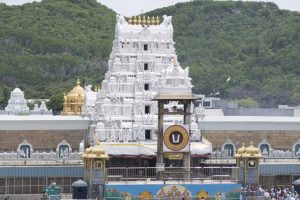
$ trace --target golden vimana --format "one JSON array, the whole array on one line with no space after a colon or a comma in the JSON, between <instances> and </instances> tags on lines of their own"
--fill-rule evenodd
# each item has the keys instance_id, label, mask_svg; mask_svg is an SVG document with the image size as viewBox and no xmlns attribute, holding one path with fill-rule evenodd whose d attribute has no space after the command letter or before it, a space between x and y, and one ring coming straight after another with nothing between
<instances>
[{"instance_id":1,"label":"golden vimana","mask_svg":"<svg viewBox=\"0 0 300 200\"><path fill-rule=\"evenodd\" d=\"M131 16L128 20L128 23L131 25L159 25L160 23L159 17L157 15L156 17L152 16L153 17L147 16L149 17L144 16L140 17L142 16L135 16L132 18Z\"/></svg>"},{"instance_id":2,"label":"golden vimana","mask_svg":"<svg viewBox=\"0 0 300 200\"><path fill-rule=\"evenodd\" d=\"M78 77L76 84L76 86L67 94L64 93L64 101L62 115L80 115L82 111L81 108L83 106L85 99L85 91L80 85L80 81Z\"/></svg>"}]
</instances>

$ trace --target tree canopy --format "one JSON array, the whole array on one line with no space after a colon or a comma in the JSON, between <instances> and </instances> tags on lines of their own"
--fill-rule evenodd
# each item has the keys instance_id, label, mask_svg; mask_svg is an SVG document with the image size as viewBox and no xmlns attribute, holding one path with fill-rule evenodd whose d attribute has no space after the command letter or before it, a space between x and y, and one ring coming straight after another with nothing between
<instances>
[{"instance_id":1,"label":"tree canopy","mask_svg":"<svg viewBox=\"0 0 300 200\"><path fill-rule=\"evenodd\" d=\"M195 2L181 3L172 6L151 11L150 14L160 16L164 14L173 16L174 37L179 60L183 66L190 66L191 76L193 78L194 92L198 93L211 94L220 93L221 98L234 99L244 99L251 98L259 102L261 107L273 107L279 104L300 105L300 13L279 9L276 4L261 2L223 1L193 1ZM225 82L230 75L231 81Z\"/></svg>"},{"instance_id":2,"label":"tree canopy","mask_svg":"<svg viewBox=\"0 0 300 200\"><path fill-rule=\"evenodd\" d=\"M2 87L7 86L11 88L18 86L24 91L27 98L48 98L57 93L61 93L70 89L74 86L76 78L80 76L83 83L98 84L101 82L103 75L106 70L106 61L110 52L114 35L115 13L95 0L44 0L41 2L37 2L25 4L21 6L8 6L4 4L0 4L0 92Z\"/></svg>"},{"instance_id":3,"label":"tree canopy","mask_svg":"<svg viewBox=\"0 0 300 200\"><path fill-rule=\"evenodd\" d=\"M300 13L279 9L275 4L262 2L220 1L193 1L151 11L148 15L173 15L174 38L178 59L183 67L189 66L195 93L210 94L219 92L221 98L234 99L252 99L264 107L273 107L279 104L285 104L296 105L300 104ZM74 86L76 78L80 77L83 84L100 84L107 67L107 62L114 36L115 17L116 13L94 0L42 0L44 1L25 4L21 6L8 6L0 3L0 91L7 93L7 86L11 89L18 86L25 92L26 98L49 98L55 94L70 90ZM225 82L230 75L231 81ZM0 98L1 102L7 98Z\"/></svg>"}]
</instances>

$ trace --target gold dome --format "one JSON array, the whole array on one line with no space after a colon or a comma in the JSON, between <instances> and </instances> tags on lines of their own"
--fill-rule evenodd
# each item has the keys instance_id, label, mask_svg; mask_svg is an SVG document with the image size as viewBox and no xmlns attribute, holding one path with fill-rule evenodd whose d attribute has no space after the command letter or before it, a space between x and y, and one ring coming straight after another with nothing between
<instances>
[{"instance_id":1,"label":"gold dome","mask_svg":"<svg viewBox=\"0 0 300 200\"><path fill-rule=\"evenodd\" d=\"M67 95L67 97L76 97L80 96L85 97L85 91L80 85L80 81L78 77L76 84L77 84Z\"/></svg>"},{"instance_id":2,"label":"gold dome","mask_svg":"<svg viewBox=\"0 0 300 200\"><path fill-rule=\"evenodd\" d=\"M84 154L82 154L82 158L97 158L108 159L109 157L105 152L103 148L101 146L99 142L96 143L98 144L93 147L90 147L86 149L85 150Z\"/></svg>"},{"instance_id":3,"label":"gold dome","mask_svg":"<svg viewBox=\"0 0 300 200\"><path fill-rule=\"evenodd\" d=\"M96 146L91 149L91 153L98 154L102 154L106 152L99 146Z\"/></svg>"},{"instance_id":4,"label":"gold dome","mask_svg":"<svg viewBox=\"0 0 300 200\"><path fill-rule=\"evenodd\" d=\"M241 154L244 153L244 152L246 148L245 147L245 143L242 143L242 147L240 147L237 151L237 153Z\"/></svg>"},{"instance_id":5,"label":"gold dome","mask_svg":"<svg viewBox=\"0 0 300 200\"><path fill-rule=\"evenodd\" d=\"M85 149L84 153L87 154L89 154L91 151L91 147L90 147L86 149Z\"/></svg>"},{"instance_id":6,"label":"gold dome","mask_svg":"<svg viewBox=\"0 0 300 200\"><path fill-rule=\"evenodd\" d=\"M250 142L250 147L249 145L246 149L245 146L244 142L241 147L237 150L237 152L235 156L235 158L261 158L262 156L259 149L253 146L253 142Z\"/></svg>"},{"instance_id":7,"label":"gold dome","mask_svg":"<svg viewBox=\"0 0 300 200\"><path fill-rule=\"evenodd\" d=\"M261 153L259 152L261 151L257 148L253 146L253 142L250 142L250 146L245 149L245 153L252 155L257 154Z\"/></svg>"},{"instance_id":8,"label":"gold dome","mask_svg":"<svg viewBox=\"0 0 300 200\"><path fill-rule=\"evenodd\" d=\"M66 95L65 93L64 96L64 105L62 113L64 115L80 115L82 110L82 107L84 103L85 99L85 90L80 86L80 82L78 78L77 83L77 85Z\"/></svg>"}]
</instances>

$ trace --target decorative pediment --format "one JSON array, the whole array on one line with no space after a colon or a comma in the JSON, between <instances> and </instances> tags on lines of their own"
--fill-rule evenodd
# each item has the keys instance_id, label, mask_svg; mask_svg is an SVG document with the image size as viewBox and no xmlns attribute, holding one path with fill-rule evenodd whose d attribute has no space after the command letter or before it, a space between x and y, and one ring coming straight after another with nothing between
<instances>
[{"instance_id":1,"label":"decorative pediment","mask_svg":"<svg viewBox=\"0 0 300 200\"><path fill-rule=\"evenodd\" d=\"M260 149L261 153L263 156L267 156L269 155L271 150L272 150L270 143L265 139L263 139L258 145L257 147Z\"/></svg>"},{"instance_id":2,"label":"decorative pediment","mask_svg":"<svg viewBox=\"0 0 300 200\"><path fill-rule=\"evenodd\" d=\"M299 156L300 158L300 139L298 140L296 140L298 141L294 143L292 149L292 153L293 151L295 156Z\"/></svg>"},{"instance_id":3,"label":"decorative pediment","mask_svg":"<svg viewBox=\"0 0 300 200\"><path fill-rule=\"evenodd\" d=\"M139 38L142 38L151 37L151 32L148 28L147 26L144 26L141 32L139 32Z\"/></svg>"},{"instance_id":4,"label":"decorative pediment","mask_svg":"<svg viewBox=\"0 0 300 200\"><path fill-rule=\"evenodd\" d=\"M226 156L233 157L236 151L236 149L235 144L231 141L233 140L227 139L222 146L222 151L226 153L228 155Z\"/></svg>"},{"instance_id":5,"label":"decorative pediment","mask_svg":"<svg viewBox=\"0 0 300 200\"><path fill-rule=\"evenodd\" d=\"M57 145L56 151L57 157L62 159L69 158L70 154L72 151L71 145L67 142L64 139L62 142Z\"/></svg>"},{"instance_id":6,"label":"decorative pediment","mask_svg":"<svg viewBox=\"0 0 300 200\"><path fill-rule=\"evenodd\" d=\"M18 154L18 158L30 158L33 151L33 148L31 144L26 140L23 141L23 142L18 145L17 154Z\"/></svg>"}]
</instances>

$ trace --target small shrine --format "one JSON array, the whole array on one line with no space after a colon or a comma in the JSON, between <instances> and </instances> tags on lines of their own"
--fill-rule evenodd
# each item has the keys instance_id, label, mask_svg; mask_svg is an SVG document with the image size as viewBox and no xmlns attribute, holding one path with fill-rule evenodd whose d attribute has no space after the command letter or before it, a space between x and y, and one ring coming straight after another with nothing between
<instances>
[{"instance_id":1,"label":"small shrine","mask_svg":"<svg viewBox=\"0 0 300 200\"><path fill-rule=\"evenodd\" d=\"M41 101L40 107L37 103L34 105L34 107L32 111L31 109L31 114L46 114L50 115L52 114L52 110L48 110L47 106L46 105L45 101Z\"/></svg>"},{"instance_id":2,"label":"small shrine","mask_svg":"<svg viewBox=\"0 0 300 200\"><path fill-rule=\"evenodd\" d=\"M239 177L240 183L245 184L251 184L258 185L259 183L259 161L262 156L259 149L253 146L253 142L250 142L250 146L246 147L244 143L242 145L237 151L235 155L237 165L239 168Z\"/></svg>"},{"instance_id":3,"label":"small shrine","mask_svg":"<svg viewBox=\"0 0 300 200\"><path fill-rule=\"evenodd\" d=\"M91 198L103 199L105 190L106 171L105 168L106 162L109 158L108 154L105 153L105 152L98 141L97 146L90 147L86 149L82 155L82 156L84 163L84 180L88 185L88 197Z\"/></svg>"},{"instance_id":4,"label":"small shrine","mask_svg":"<svg viewBox=\"0 0 300 200\"><path fill-rule=\"evenodd\" d=\"M28 101L25 98L24 92L22 91L17 87L10 93L10 98L9 98L7 106L6 105L5 110L0 110L0 114L11 115L29 115L33 114L40 115L52 115L52 110L48 110L47 105L46 107L46 102L42 100L37 100L37 102L40 101L40 107L36 102L32 111L27 104Z\"/></svg>"},{"instance_id":5,"label":"small shrine","mask_svg":"<svg viewBox=\"0 0 300 200\"><path fill-rule=\"evenodd\" d=\"M80 85L80 81L78 77L76 85L68 94L64 94L64 101L62 115L80 115L82 111L82 107L84 103L85 99L85 91Z\"/></svg>"},{"instance_id":6,"label":"small shrine","mask_svg":"<svg viewBox=\"0 0 300 200\"><path fill-rule=\"evenodd\" d=\"M8 101L8 105L5 107L5 111L9 113L10 114L29 114L29 108L27 105L26 100L24 96L24 93L17 87L11 92L10 97Z\"/></svg>"}]
</instances>

